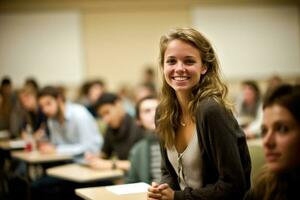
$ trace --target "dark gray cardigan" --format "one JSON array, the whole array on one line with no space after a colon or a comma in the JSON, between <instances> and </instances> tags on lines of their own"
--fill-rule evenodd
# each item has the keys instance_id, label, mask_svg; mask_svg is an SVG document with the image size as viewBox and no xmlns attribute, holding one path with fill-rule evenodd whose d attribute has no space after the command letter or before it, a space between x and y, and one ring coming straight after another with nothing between
<instances>
[{"instance_id":1,"label":"dark gray cardigan","mask_svg":"<svg viewBox=\"0 0 300 200\"><path fill-rule=\"evenodd\" d=\"M250 183L251 161L244 133L240 128L232 113L225 109L225 107L221 105L211 98L207 98L201 101L196 116L196 125L202 162L203 188L194 189L187 187L181 192L177 179L177 175L169 160L168 161L166 150L163 143L161 141L162 163L162 178L161 183L168 183L173 190L175 190L175 200L184 200L201 199L213 200L218 199L227 200L238 200L243 199L243 196L250 187ZM163 112L163 109L159 111Z\"/></svg>"}]
</instances>

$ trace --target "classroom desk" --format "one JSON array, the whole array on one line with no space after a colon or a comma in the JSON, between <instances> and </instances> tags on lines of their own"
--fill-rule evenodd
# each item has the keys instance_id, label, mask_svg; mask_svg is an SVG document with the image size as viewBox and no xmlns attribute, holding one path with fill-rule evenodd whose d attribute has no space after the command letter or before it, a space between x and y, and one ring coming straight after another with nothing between
<instances>
[{"instance_id":1,"label":"classroom desk","mask_svg":"<svg viewBox=\"0 0 300 200\"><path fill-rule=\"evenodd\" d=\"M28 152L24 151L12 151L11 153L11 157L25 162L26 163L28 167L26 169L26 174L28 181L36 179L38 176L46 174L45 169L45 165L71 161L74 159L71 155L54 153L44 154L41 153L37 151Z\"/></svg>"},{"instance_id":2,"label":"classroom desk","mask_svg":"<svg viewBox=\"0 0 300 200\"><path fill-rule=\"evenodd\" d=\"M64 161L68 161L73 159L74 158L70 155L54 153L46 154L39 153L38 151L27 152L25 151L13 151L11 154L12 157L26 162L26 163L33 164L40 164L53 162Z\"/></svg>"},{"instance_id":3,"label":"classroom desk","mask_svg":"<svg viewBox=\"0 0 300 200\"><path fill-rule=\"evenodd\" d=\"M77 189L75 191L76 195L86 200L97 200L101 199L106 200L140 200L147 199L147 189L150 185L143 183L137 183L135 184L128 184L112 186L96 187L85 188ZM109 190L113 188L120 189L120 187L129 187L127 188L122 188L123 192L129 191L126 193L128 194L120 194L116 193L111 190ZM134 190L139 190L133 193L128 192L133 189Z\"/></svg>"},{"instance_id":4,"label":"classroom desk","mask_svg":"<svg viewBox=\"0 0 300 200\"><path fill-rule=\"evenodd\" d=\"M1 140L0 143L0 149L7 150L9 151L10 150L24 149L26 144L24 140L18 139L14 140Z\"/></svg>"},{"instance_id":5,"label":"classroom desk","mask_svg":"<svg viewBox=\"0 0 300 200\"><path fill-rule=\"evenodd\" d=\"M55 167L47 169L46 171L47 175L59 178L66 180L75 182L79 183L83 183L97 181L105 179L112 179L119 178L123 177L124 173L122 170L118 169L101 170L89 168L88 166L83 166L79 164L73 163L75 164L69 164Z\"/></svg>"}]
</instances>

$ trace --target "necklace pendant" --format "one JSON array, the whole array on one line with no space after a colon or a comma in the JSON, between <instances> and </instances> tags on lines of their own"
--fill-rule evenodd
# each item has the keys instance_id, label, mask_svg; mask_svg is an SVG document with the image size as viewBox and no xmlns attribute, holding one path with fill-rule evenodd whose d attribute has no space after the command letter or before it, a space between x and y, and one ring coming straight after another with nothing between
<instances>
[{"instance_id":1,"label":"necklace pendant","mask_svg":"<svg viewBox=\"0 0 300 200\"><path fill-rule=\"evenodd\" d=\"M186 127L186 123L184 123L180 121L180 125L184 127Z\"/></svg>"}]
</instances>

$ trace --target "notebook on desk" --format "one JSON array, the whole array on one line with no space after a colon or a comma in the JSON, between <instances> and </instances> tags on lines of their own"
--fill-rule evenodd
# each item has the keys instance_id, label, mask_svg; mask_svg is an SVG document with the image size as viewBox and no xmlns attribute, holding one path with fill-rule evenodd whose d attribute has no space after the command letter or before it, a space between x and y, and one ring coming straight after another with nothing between
<instances>
[{"instance_id":1,"label":"notebook on desk","mask_svg":"<svg viewBox=\"0 0 300 200\"><path fill-rule=\"evenodd\" d=\"M12 140L10 141L9 142L9 146L13 149L25 148L26 142L23 140Z\"/></svg>"}]
</instances>

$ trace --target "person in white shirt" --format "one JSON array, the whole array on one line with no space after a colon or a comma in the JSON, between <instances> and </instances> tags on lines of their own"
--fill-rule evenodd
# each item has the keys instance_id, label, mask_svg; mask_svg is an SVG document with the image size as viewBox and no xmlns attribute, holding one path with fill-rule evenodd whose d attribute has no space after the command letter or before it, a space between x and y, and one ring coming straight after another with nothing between
<instances>
[{"instance_id":1,"label":"person in white shirt","mask_svg":"<svg viewBox=\"0 0 300 200\"><path fill-rule=\"evenodd\" d=\"M69 102L65 102L65 100L63 96L58 89L54 87L49 86L44 88L39 92L38 97L39 104L41 108L43 113L48 117L47 124L49 128L50 135L49 142L43 143L39 146L39 150L43 153L51 153L56 152L69 154L74 155L84 154L85 152L98 153L99 149L101 149L103 142L102 134L100 134L98 129L97 124L93 117L86 108L80 105Z\"/></svg>"}]
</instances>

